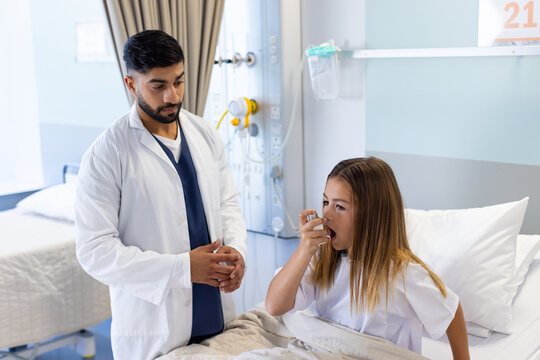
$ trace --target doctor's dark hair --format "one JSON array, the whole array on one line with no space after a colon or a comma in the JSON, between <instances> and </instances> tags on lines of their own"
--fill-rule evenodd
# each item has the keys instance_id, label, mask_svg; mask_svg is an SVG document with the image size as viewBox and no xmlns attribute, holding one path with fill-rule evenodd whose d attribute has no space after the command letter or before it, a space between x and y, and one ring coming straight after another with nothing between
<instances>
[{"instance_id":1,"label":"doctor's dark hair","mask_svg":"<svg viewBox=\"0 0 540 360\"><path fill-rule=\"evenodd\" d=\"M123 57L128 73L133 70L144 74L153 68L158 67L167 67L180 62L184 62L184 57L182 49L176 39L162 31L158 30L145 30L134 35L129 38L124 46Z\"/></svg>"},{"instance_id":2,"label":"doctor's dark hair","mask_svg":"<svg viewBox=\"0 0 540 360\"><path fill-rule=\"evenodd\" d=\"M330 173L327 180L336 180L348 188L351 194L354 224L353 241L348 251L347 256L351 263L349 280L350 288L351 309L357 313L373 311L379 302L382 288L386 290L386 307L390 296L393 292L399 274L403 279L408 263L417 263L425 268L445 298L447 289L437 275L413 253L408 243L406 232L404 206L396 178L390 166L383 160L373 157L344 160L337 164ZM340 256L339 252L332 247L331 242L321 246L319 256L315 259L312 277L313 284L326 291L333 285L334 275Z\"/></svg>"}]
</instances>

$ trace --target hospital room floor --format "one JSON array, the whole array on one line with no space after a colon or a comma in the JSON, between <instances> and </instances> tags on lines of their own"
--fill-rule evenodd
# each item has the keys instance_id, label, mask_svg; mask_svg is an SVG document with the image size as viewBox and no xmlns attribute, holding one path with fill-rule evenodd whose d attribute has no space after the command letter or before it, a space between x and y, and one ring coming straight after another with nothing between
<instances>
[{"instance_id":1,"label":"hospital room floor","mask_svg":"<svg viewBox=\"0 0 540 360\"><path fill-rule=\"evenodd\" d=\"M89 329L94 335L96 350L95 360L113 360L110 338L110 319L109 319ZM65 347L37 356L35 360L78 360L82 359L82 356L69 347Z\"/></svg>"}]
</instances>

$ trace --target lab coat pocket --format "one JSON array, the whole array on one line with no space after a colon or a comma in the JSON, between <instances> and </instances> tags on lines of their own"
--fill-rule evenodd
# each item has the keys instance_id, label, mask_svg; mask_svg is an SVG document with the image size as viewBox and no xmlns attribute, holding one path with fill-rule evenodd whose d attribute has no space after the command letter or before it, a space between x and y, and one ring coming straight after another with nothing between
<instances>
[{"instance_id":1,"label":"lab coat pocket","mask_svg":"<svg viewBox=\"0 0 540 360\"><path fill-rule=\"evenodd\" d=\"M112 313L111 336L167 336L169 332L166 313L166 302L159 305L155 305L145 300L135 297L124 291L111 289L111 301Z\"/></svg>"}]
</instances>

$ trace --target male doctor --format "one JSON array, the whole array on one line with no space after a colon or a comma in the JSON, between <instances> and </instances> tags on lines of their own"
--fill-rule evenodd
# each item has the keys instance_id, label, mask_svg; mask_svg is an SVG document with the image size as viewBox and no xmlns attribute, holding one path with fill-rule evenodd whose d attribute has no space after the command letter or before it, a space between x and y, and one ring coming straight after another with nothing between
<instances>
[{"instance_id":1,"label":"male doctor","mask_svg":"<svg viewBox=\"0 0 540 360\"><path fill-rule=\"evenodd\" d=\"M181 47L175 39L161 31L150 30L139 33L129 38L124 47L124 59L128 74L124 80L136 100L130 112L118 120L93 143L83 157L79 173L75 212L77 256L83 268L92 276L110 287L112 315L111 336L114 359L152 359L186 344L199 342L222 331L224 324L235 317L235 309L231 292L240 286L244 273L246 231L237 199L237 193L227 163L219 135L209 123L181 108L184 91L184 59Z\"/></svg>"}]
</instances>

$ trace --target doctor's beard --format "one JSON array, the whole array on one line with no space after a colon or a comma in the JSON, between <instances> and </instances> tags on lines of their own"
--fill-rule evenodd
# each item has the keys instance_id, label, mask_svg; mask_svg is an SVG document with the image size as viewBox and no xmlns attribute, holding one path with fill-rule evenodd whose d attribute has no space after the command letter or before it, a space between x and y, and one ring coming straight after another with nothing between
<instances>
[{"instance_id":1,"label":"doctor's beard","mask_svg":"<svg viewBox=\"0 0 540 360\"><path fill-rule=\"evenodd\" d=\"M149 116L153 119L161 123L165 124L169 124L177 120L179 112L182 106L182 102L176 104L172 103L159 107L155 110L151 108L149 104L141 97L143 96L138 95L137 100L138 104L143 111ZM177 111L166 116L162 116L159 114L162 110L173 107L177 107Z\"/></svg>"}]
</instances>

